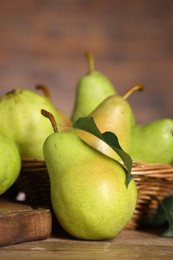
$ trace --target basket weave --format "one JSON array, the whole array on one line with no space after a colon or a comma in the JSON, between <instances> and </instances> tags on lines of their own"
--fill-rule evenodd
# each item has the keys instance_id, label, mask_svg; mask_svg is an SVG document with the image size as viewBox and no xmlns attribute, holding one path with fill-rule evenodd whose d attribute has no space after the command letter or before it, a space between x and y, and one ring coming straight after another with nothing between
<instances>
[{"instance_id":1,"label":"basket weave","mask_svg":"<svg viewBox=\"0 0 173 260\"><path fill-rule=\"evenodd\" d=\"M136 183L138 192L138 199L136 209L131 220L126 227L128 229L137 229L144 225L147 221L154 213L158 206L158 202L154 200L151 200L151 195L156 196L159 200L163 200L173 189L173 166L160 164L134 163L132 169L132 175ZM17 186L19 190L25 192L26 196L26 201L32 204L38 204L43 206L47 206L51 207L50 194L50 186L49 177L46 166L44 161L28 160L23 160L21 174L17 181Z\"/></svg>"},{"instance_id":2,"label":"basket weave","mask_svg":"<svg viewBox=\"0 0 173 260\"><path fill-rule=\"evenodd\" d=\"M44 161L34 160L24 159L26 160L22 160L22 166L20 175L16 183L17 188L20 192L24 192L26 195L26 202L27 202L33 205L49 206L51 205L50 196L50 184L49 177L46 166Z\"/></svg>"},{"instance_id":3,"label":"basket weave","mask_svg":"<svg viewBox=\"0 0 173 260\"><path fill-rule=\"evenodd\" d=\"M152 200L150 196L156 196L159 200L163 200L167 196L173 191L173 166L163 164L133 163L132 174L136 183L138 192L138 199L136 208L133 216L131 220L125 228L132 229L136 229L144 226L155 212L158 207L158 203L156 200Z\"/></svg>"}]
</instances>

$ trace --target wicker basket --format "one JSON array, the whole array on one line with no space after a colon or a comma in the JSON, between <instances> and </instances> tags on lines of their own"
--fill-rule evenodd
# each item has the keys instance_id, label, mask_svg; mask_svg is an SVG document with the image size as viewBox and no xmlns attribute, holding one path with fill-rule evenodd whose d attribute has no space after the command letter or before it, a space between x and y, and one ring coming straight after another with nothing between
<instances>
[{"instance_id":1,"label":"wicker basket","mask_svg":"<svg viewBox=\"0 0 173 260\"><path fill-rule=\"evenodd\" d=\"M136 183L138 191L138 200L136 209L132 218L130 222L126 227L128 229L137 229L144 225L147 221L154 213L157 209L158 205L157 201L151 199L150 195L154 195L161 200L167 196L173 189L173 166L160 164L134 163L132 170L132 174ZM51 207L50 194L50 185L49 178L45 163L44 161L28 160L23 160L22 166L22 170L17 182L17 186L19 191L23 191L26 195L26 200L33 205L37 204L45 206Z\"/></svg>"},{"instance_id":2,"label":"wicker basket","mask_svg":"<svg viewBox=\"0 0 173 260\"><path fill-rule=\"evenodd\" d=\"M26 196L25 201L33 205L49 206L51 205L50 196L50 184L49 177L46 166L44 161L34 160L33 160L26 159L22 161L22 167L20 175L17 181L16 180L16 185L19 192L24 192Z\"/></svg>"},{"instance_id":3,"label":"wicker basket","mask_svg":"<svg viewBox=\"0 0 173 260\"><path fill-rule=\"evenodd\" d=\"M138 199L136 209L132 218L130 222L125 228L132 229L137 229L141 227L146 225L148 221L155 212L158 207L158 201L152 200L150 196L156 196L159 200L163 200L167 196L173 191L173 166L162 164L135 163L134 162L132 170L132 174L136 183L138 191Z\"/></svg>"}]
</instances>

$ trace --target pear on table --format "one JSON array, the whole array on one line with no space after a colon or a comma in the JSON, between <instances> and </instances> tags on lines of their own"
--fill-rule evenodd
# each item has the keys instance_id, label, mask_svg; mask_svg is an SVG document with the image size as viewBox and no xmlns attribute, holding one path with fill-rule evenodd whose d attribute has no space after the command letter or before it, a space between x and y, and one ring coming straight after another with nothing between
<instances>
[{"instance_id":1,"label":"pear on table","mask_svg":"<svg viewBox=\"0 0 173 260\"><path fill-rule=\"evenodd\" d=\"M172 164L173 166L173 120L168 118L163 118L165 119L158 119L149 123L142 125L135 125L132 132L132 150L130 153L134 161L144 162L151 163L159 163Z\"/></svg>"},{"instance_id":2,"label":"pear on table","mask_svg":"<svg viewBox=\"0 0 173 260\"><path fill-rule=\"evenodd\" d=\"M130 95L136 91L142 91L144 87L140 84L139 84L132 87L126 92L124 96L114 95L107 98L89 115L93 117L98 128L101 132L110 131L114 133L118 138L120 145L125 152L129 153L131 149L131 140L132 128L135 123L135 118L132 110L130 105L127 100ZM76 134L91 146L95 148L105 154L121 162L121 158L105 143L101 140L87 132L82 130L76 129ZM74 129L76 124L74 122Z\"/></svg>"},{"instance_id":3,"label":"pear on table","mask_svg":"<svg viewBox=\"0 0 173 260\"><path fill-rule=\"evenodd\" d=\"M103 100L109 96L116 94L116 92L115 88L110 80L104 75L100 72L95 70L94 65L94 60L93 56L91 52L86 52L86 56L89 64L89 71L86 75L82 76L78 82L76 90L75 102L72 114L72 122L74 122L80 117L84 117L89 115Z\"/></svg>"},{"instance_id":4,"label":"pear on table","mask_svg":"<svg viewBox=\"0 0 173 260\"><path fill-rule=\"evenodd\" d=\"M50 179L51 200L53 209L57 219L66 232L75 237L80 239L99 240L115 237L125 226L130 220L136 207L137 195L136 185L133 178L126 187L126 172L123 166L116 161L104 155L87 144L76 135L74 129L69 130L65 132L58 132L57 126L53 115L47 111L41 110L42 115L49 118L54 129L54 134L50 135L46 140L43 147L44 156Z\"/></svg>"}]
</instances>

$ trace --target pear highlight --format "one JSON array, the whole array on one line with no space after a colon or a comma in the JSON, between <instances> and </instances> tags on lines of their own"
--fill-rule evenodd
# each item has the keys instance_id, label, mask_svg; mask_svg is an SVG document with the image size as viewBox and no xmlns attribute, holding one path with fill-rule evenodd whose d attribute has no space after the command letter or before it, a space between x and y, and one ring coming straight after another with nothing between
<instances>
[{"instance_id":1,"label":"pear highlight","mask_svg":"<svg viewBox=\"0 0 173 260\"><path fill-rule=\"evenodd\" d=\"M79 117L83 117L87 116L105 99L109 96L116 94L116 92L115 88L110 80L104 75L98 71L95 70L94 65L94 60L93 55L89 52L85 52L88 61L89 67L89 71L85 76L81 77L77 84L75 100L75 102L72 114L72 122L74 123Z\"/></svg>"},{"instance_id":2,"label":"pear highlight","mask_svg":"<svg viewBox=\"0 0 173 260\"><path fill-rule=\"evenodd\" d=\"M75 237L80 239L95 240L101 240L115 237L125 226L130 220L136 207L137 197L137 191L135 183L132 178L127 188L125 184L126 176L125 170L120 163L104 155L95 149L91 147L76 135L74 129L69 130L65 132L59 132L52 114L45 110L41 110L42 115L49 118L54 129L54 133L49 136L44 143L43 150L44 156L50 179L51 200L53 209L57 219L66 232Z\"/></svg>"}]
</instances>

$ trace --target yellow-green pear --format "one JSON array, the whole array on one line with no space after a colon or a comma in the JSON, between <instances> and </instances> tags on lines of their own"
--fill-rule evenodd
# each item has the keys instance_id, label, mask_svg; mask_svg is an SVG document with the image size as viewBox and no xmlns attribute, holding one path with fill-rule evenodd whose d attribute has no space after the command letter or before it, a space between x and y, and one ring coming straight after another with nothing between
<instances>
[{"instance_id":1,"label":"yellow-green pear","mask_svg":"<svg viewBox=\"0 0 173 260\"><path fill-rule=\"evenodd\" d=\"M120 145L125 152L129 153L131 150L131 142L132 128L135 123L135 118L131 107L127 99L132 93L138 90L140 91L143 90L143 85L135 85L126 92L124 96L114 95L107 98L90 114L93 118L100 132L110 131L114 133L118 138ZM88 132L76 129L76 134L91 146L95 148L105 154L119 161L122 159L104 142ZM74 126L75 128L75 123Z\"/></svg>"},{"instance_id":2,"label":"yellow-green pear","mask_svg":"<svg viewBox=\"0 0 173 260\"><path fill-rule=\"evenodd\" d=\"M75 102L72 114L72 121L75 122L79 117L83 117L87 116L105 99L109 96L116 94L116 92L115 88L110 80L104 75L100 72L95 70L94 67L94 59L91 53L86 51L86 55L89 62L89 72L85 75L81 77L77 84L75 99Z\"/></svg>"},{"instance_id":3,"label":"yellow-green pear","mask_svg":"<svg viewBox=\"0 0 173 260\"><path fill-rule=\"evenodd\" d=\"M49 110L54 114L55 118L60 130L63 131L63 126L61 126L60 116L56 108L50 100L50 99L31 90L27 89L16 89L7 93L0 98L0 133L5 135L11 139L15 142L18 148L22 158L26 158L44 160L42 148L45 139L53 132L52 128L45 118L39 113L42 108Z\"/></svg>"},{"instance_id":4,"label":"yellow-green pear","mask_svg":"<svg viewBox=\"0 0 173 260\"><path fill-rule=\"evenodd\" d=\"M168 118L163 118L165 119L159 119L152 121L149 123L142 125L135 125L132 132L132 151L130 152L131 156L134 161L152 163L158 163L173 164L173 120Z\"/></svg>"},{"instance_id":5,"label":"yellow-green pear","mask_svg":"<svg viewBox=\"0 0 173 260\"><path fill-rule=\"evenodd\" d=\"M0 195L7 191L14 183L17 179L20 173L21 167L21 159L20 154L15 143L11 140L5 136L0 134Z\"/></svg>"},{"instance_id":6,"label":"yellow-green pear","mask_svg":"<svg viewBox=\"0 0 173 260\"><path fill-rule=\"evenodd\" d=\"M126 174L124 169L121 164L97 151L91 147L78 137L72 129L65 132L58 132L53 115L46 111L42 110L44 116L49 117L54 128L55 133L49 136L46 140L43 147L44 156L50 179L51 202L55 214L58 221L65 231L71 235L79 239L96 240L101 240L115 237L126 225L130 220L136 207L137 195L137 190L133 178L126 187Z\"/></svg>"}]
</instances>

